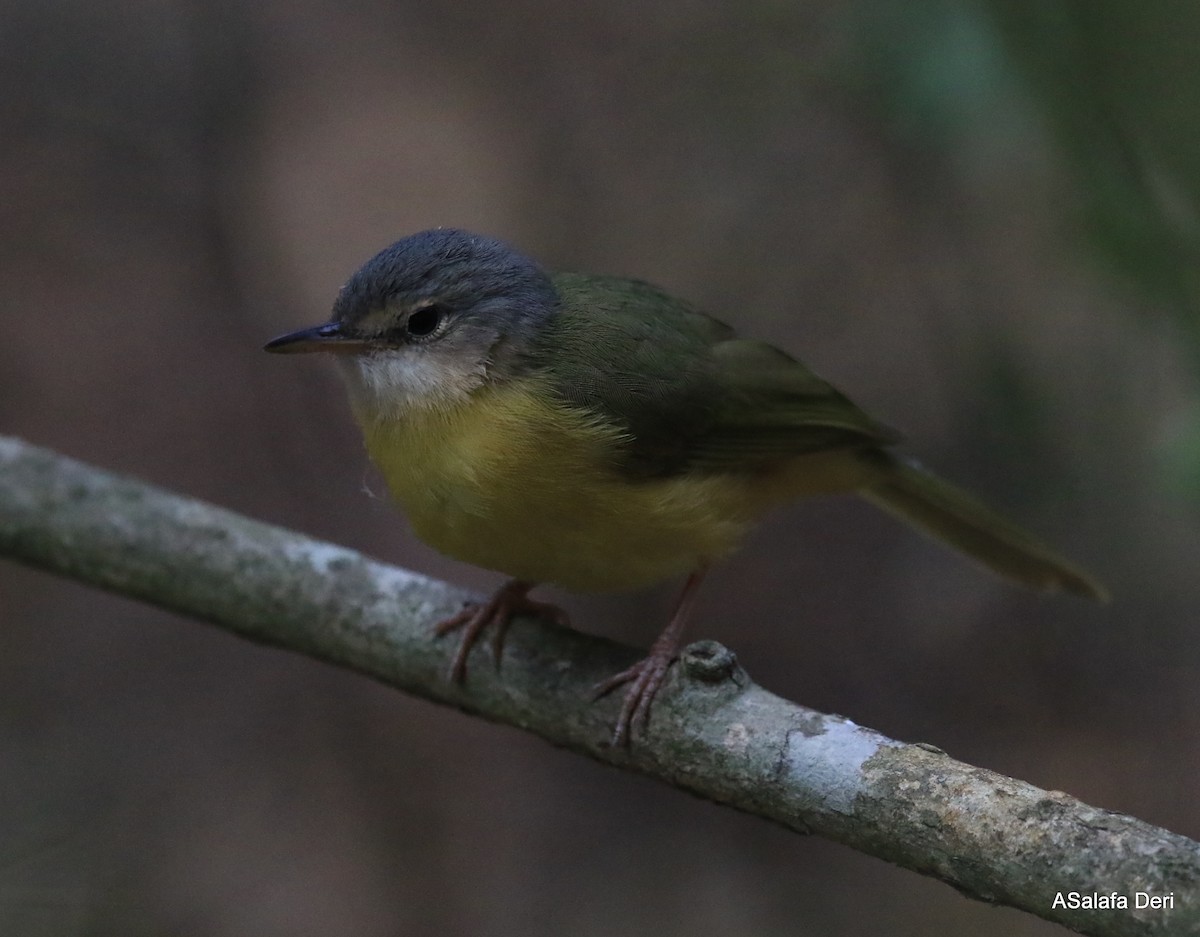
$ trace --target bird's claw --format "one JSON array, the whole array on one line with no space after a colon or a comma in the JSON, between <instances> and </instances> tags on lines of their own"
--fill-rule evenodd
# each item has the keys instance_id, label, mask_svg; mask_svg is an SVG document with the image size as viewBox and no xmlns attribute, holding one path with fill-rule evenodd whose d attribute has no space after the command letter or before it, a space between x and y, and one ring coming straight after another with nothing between
<instances>
[{"instance_id":1,"label":"bird's claw","mask_svg":"<svg viewBox=\"0 0 1200 937\"><path fill-rule=\"evenodd\" d=\"M497 668L500 664L505 640L512 619L520 613L549 618L564 627L570 625L567 613L560 607L528 598L528 592L534 587L533 583L515 580L504 585L486 602L469 604L460 612L438 623L435 627L435 634L440 637L461 628L463 635L450 667L450 679L461 684L465 679L469 653L489 624L494 627L491 642L492 651Z\"/></svg>"},{"instance_id":2,"label":"bird's claw","mask_svg":"<svg viewBox=\"0 0 1200 937\"><path fill-rule=\"evenodd\" d=\"M622 685L631 684L625 694L612 737L612 746L620 747L629 745L635 723L639 723L643 732L648 725L652 702L664 683L668 670L676 655L673 650L668 653L656 653L652 651L650 655L628 668L596 685L593 689L593 700L603 697Z\"/></svg>"}]
</instances>

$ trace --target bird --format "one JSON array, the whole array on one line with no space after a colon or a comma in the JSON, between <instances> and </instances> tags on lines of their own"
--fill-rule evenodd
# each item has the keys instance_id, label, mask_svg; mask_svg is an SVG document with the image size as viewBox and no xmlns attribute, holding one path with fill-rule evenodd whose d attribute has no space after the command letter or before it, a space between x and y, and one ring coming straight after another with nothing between
<instances>
[{"instance_id":1,"label":"bird","mask_svg":"<svg viewBox=\"0 0 1200 937\"><path fill-rule=\"evenodd\" d=\"M801 497L851 492L1008 579L1037 590L1056 590L1107 601L1105 586L1021 528L895 449L901 435L870 416L791 355L764 341L740 336L724 322L642 280L548 270L504 241L454 228L435 228L403 237L368 260L340 287L328 322L282 335L264 345L272 353L329 353L338 365L369 456L418 537L444 554L509 577L492 597L438 623L437 635L462 630L449 677L465 681L469 653L489 626L498 663L511 618L528 613L568 623L564 610L529 597L540 583L586 593L636 590L677 576L685 579L673 612L644 658L595 687L596 698L626 687L611 743L624 746L649 723L652 703L680 649L697 588L711 565L730 554L768 510Z\"/></svg>"}]
</instances>

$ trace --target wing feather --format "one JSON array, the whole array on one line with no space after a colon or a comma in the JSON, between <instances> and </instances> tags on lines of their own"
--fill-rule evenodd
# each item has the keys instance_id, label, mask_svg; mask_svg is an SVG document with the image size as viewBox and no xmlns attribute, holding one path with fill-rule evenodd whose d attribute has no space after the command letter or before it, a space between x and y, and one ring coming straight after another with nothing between
<instances>
[{"instance_id":1,"label":"wing feather","mask_svg":"<svg viewBox=\"0 0 1200 937\"><path fill-rule=\"evenodd\" d=\"M559 273L555 279L563 307L531 354L531 364L548 375L556 392L570 406L585 409L620 428L628 442L618 457L619 469L634 477L663 477L687 471L748 471L788 457L837 449L886 445L898 441L898 434L870 418L841 393L784 352L764 342L738 338L730 326L640 281Z\"/></svg>"}]
</instances>

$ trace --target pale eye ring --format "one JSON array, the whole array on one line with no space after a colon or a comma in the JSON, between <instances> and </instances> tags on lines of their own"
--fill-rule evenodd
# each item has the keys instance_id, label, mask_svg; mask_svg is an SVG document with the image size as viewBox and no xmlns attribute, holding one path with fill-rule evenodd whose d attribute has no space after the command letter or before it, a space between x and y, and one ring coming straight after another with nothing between
<instances>
[{"instance_id":1,"label":"pale eye ring","mask_svg":"<svg viewBox=\"0 0 1200 937\"><path fill-rule=\"evenodd\" d=\"M406 319L404 328L408 336L415 338L428 338L434 335L442 329L448 316L449 310L443 303L432 303L412 311Z\"/></svg>"}]
</instances>

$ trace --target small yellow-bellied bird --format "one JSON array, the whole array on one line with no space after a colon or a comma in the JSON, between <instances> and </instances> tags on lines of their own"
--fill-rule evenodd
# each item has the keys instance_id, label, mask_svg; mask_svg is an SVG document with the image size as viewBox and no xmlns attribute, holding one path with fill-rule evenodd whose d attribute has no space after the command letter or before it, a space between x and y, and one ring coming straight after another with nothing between
<instances>
[{"instance_id":1,"label":"small yellow-bellied bird","mask_svg":"<svg viewBox=\"0 0 1200 937\"><path fill-rule=\"evenodd\" d=\"M464 680L468 653L487 625L495 627L497 655L510 617L525 611L566 619L561 610L528 598L533 585L546 582L581 592L631 590L680 574L688 577L672 617L645 659L601 684L598 695L628 683L613 742L627 742L634 723L648 719L652 701L678 651L693 594L709 564L732 551L756 520L774 505L817 493L853 492L1005 576L1036 589L1058 589L1103 600L1106 590L1090 576L962 491L891 451L899 438L786 353L764 342L738 337L731 327L642 281L548 271L498 240L453 229L435 229L402 239L370 259L340 290L330 322L273 339L266 351L335 353L368 451L420 538L450 556L513 577L489 601L440 623L438 633L465 629L450 673Z\"/></svg>"}]
</instances>

